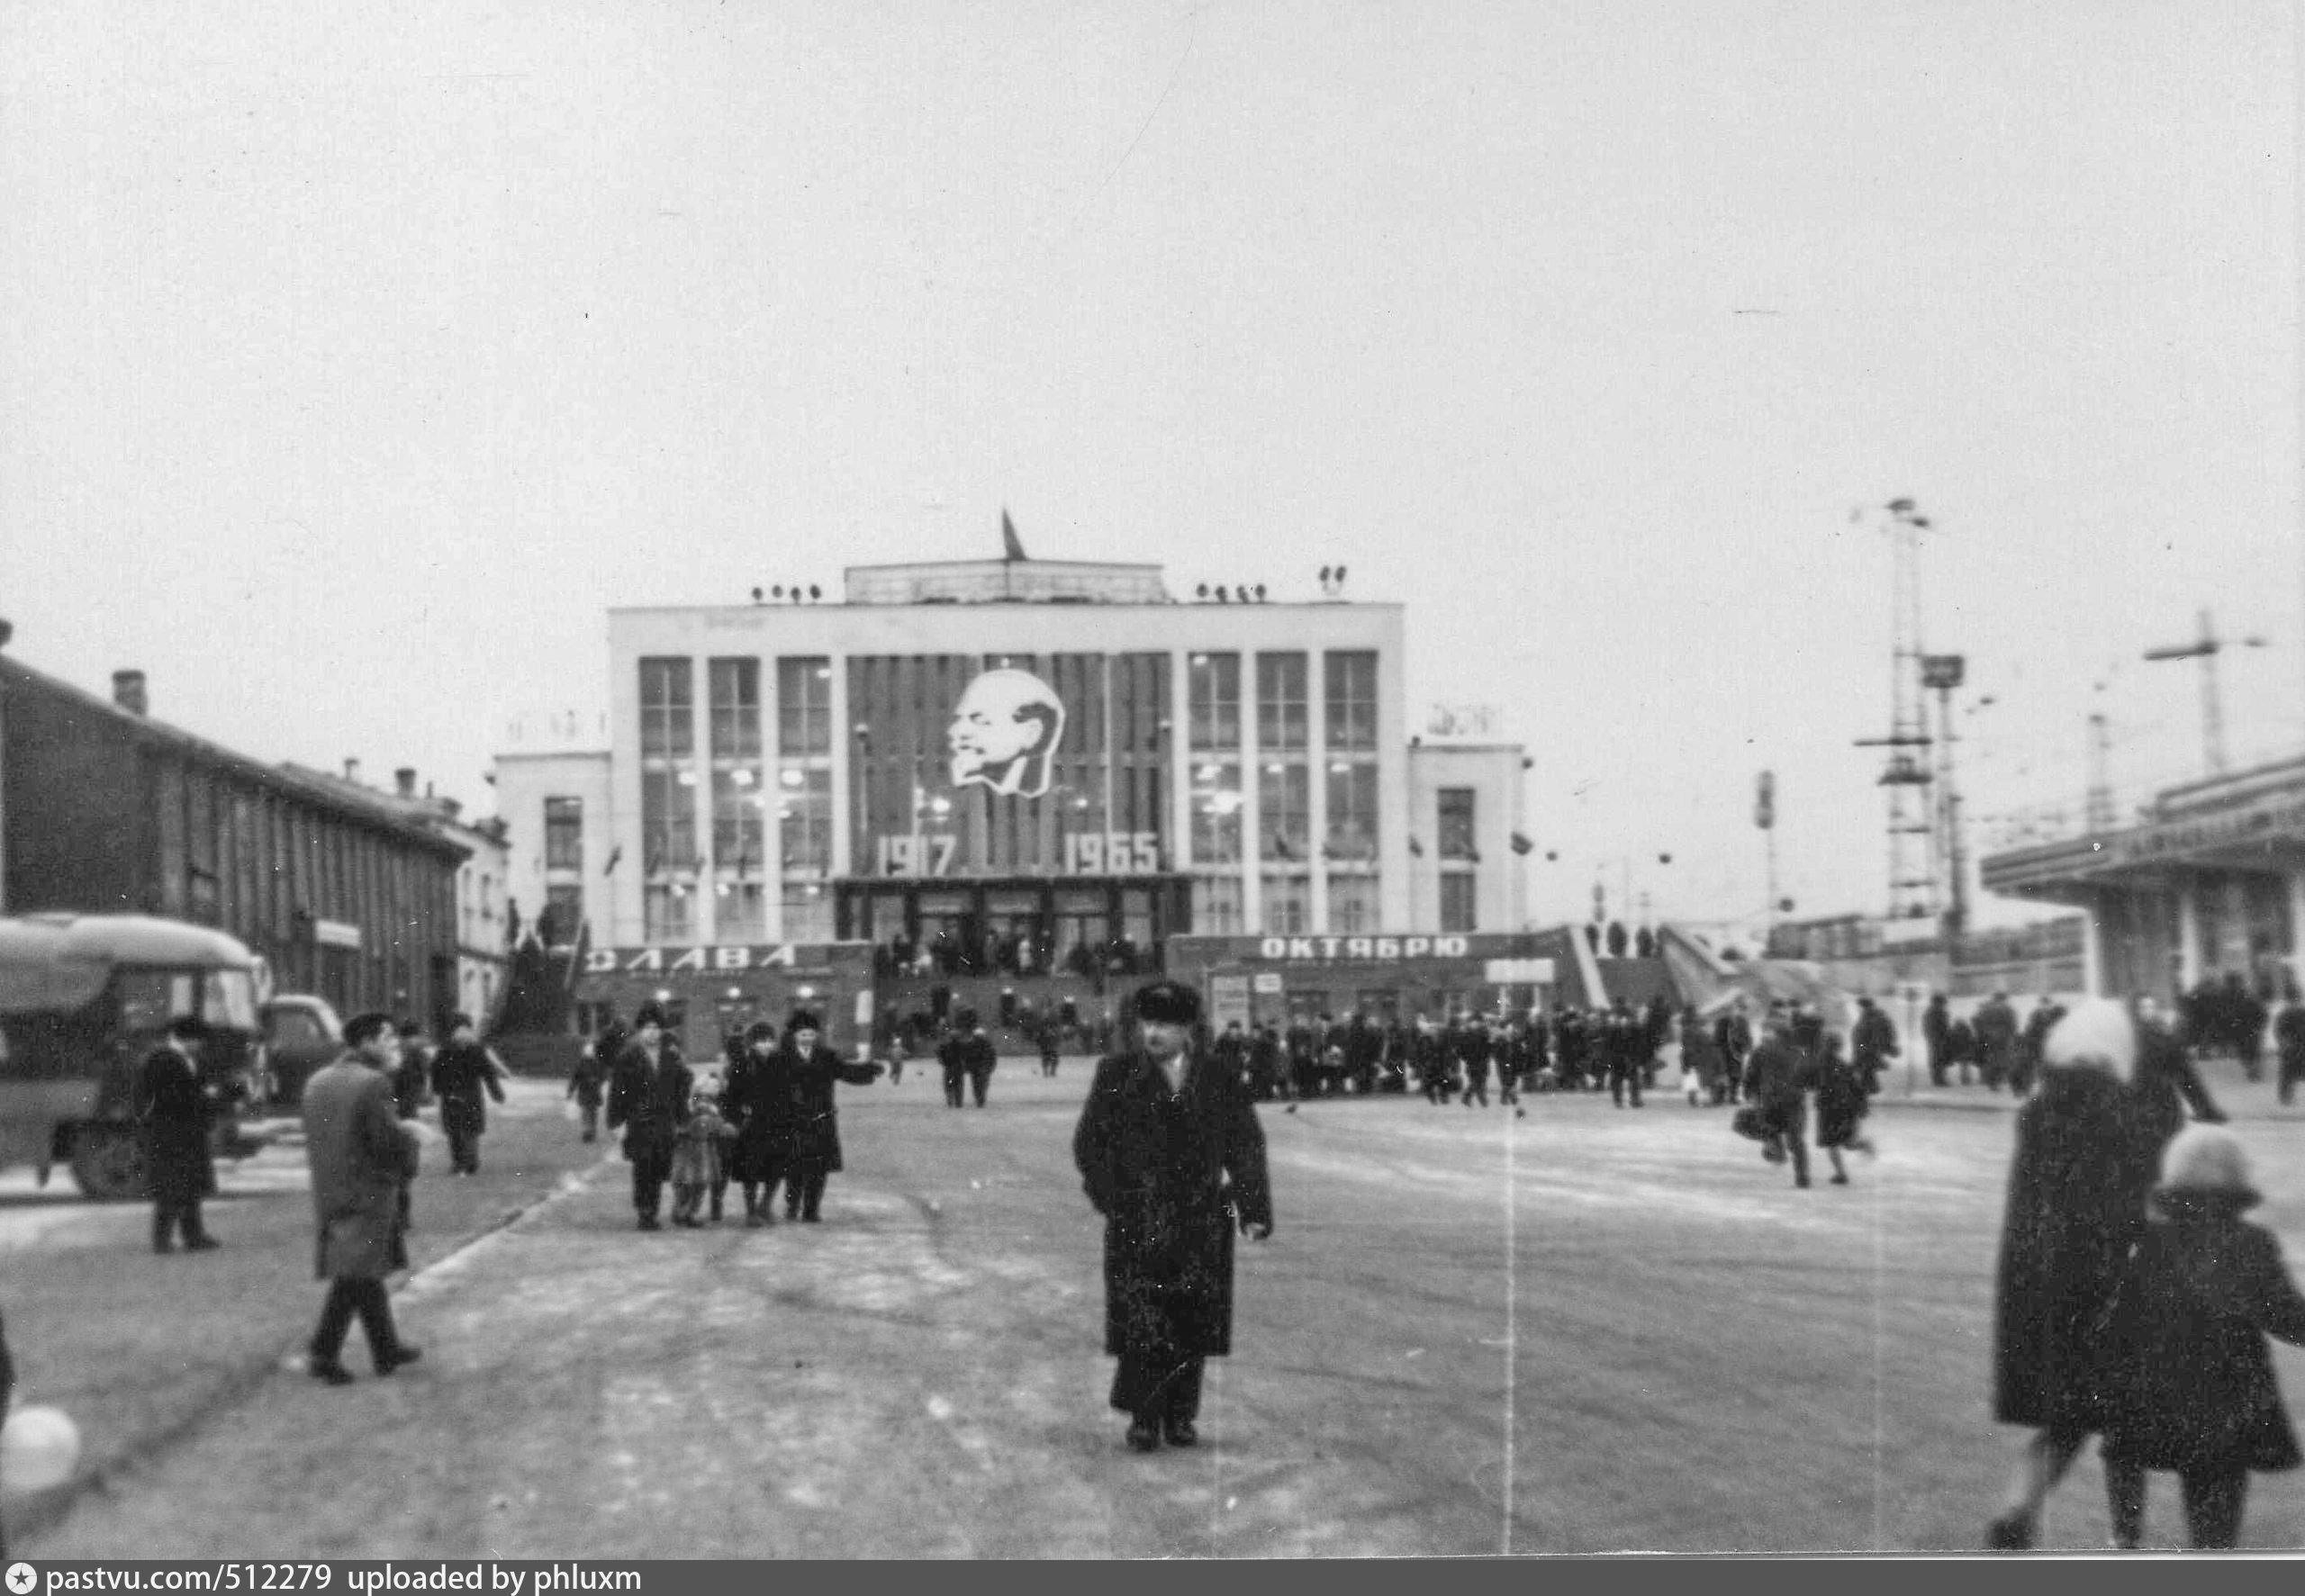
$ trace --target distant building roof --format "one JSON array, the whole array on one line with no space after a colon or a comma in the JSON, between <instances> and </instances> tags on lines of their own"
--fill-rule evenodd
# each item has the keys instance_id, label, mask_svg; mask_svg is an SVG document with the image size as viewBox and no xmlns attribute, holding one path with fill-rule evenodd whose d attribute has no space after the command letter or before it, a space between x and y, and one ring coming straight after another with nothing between
<instances>
[{"instance_id":1,"label":"distant building roof","mask_svg":"<svg viewBox=\"0 0 2305 1596\"><path fill-rule=\"evenodd\" d=\"M382 795L258 760L145 714L134 713L103 697L29 666L14 655L0 654L0 685L47 695L86 713L102 717L140 741L166 747L195 762L216 769L339 816L462 859L470 850L425 825L402 815L382 802Z\"/></svg>"},{"instance_id":2,"label":"distant building roof","mask_svg":"<svg viewBox=\"0 0 2305 1596\"><path fill-rule=\"evenodd\" d=\"M1129 604L1163 604L1174 601L1164 587L1160 564L1017 559L854 565L844 571L845 602L859 605L899 605L933 603L1053 602Z\"/></svg>"}]
</instances>

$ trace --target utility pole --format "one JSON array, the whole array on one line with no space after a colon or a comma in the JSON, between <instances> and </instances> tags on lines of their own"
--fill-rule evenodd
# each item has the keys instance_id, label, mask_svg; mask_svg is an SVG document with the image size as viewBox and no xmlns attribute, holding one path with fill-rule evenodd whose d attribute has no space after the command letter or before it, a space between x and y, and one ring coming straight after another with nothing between
<instances>
[{"instance_id":1,"label":"utility pole","mask_svg":"<svg viewBox=\"0 0 2305 1596\"><path fill-rule=\"evenodd\" d=\"M2090 737L2089 778L2085 811L2087 829L2093 834L2111 830L2117 823L2109 771L2109 719L2102 710L2089 716Z\"/></svg>"},{"instance_id":2,"label":"utility pole","mask_svg":"<svg viewBox=\"0 0 2305 1596\"><path fill-rule=\"evenodd\" d=\"M2143 658L2149 662L2198 658L2201 662L2204 752L2208 775L2223 774L2228 768L2216 661L2219 652L2228 646L2264 647L2265 640L2255 636L2233 641L2217 636L2209 609L2198 611L2199 636L2192 644L2157 648L2145 652Z\"/></svg>"}]
</instances>

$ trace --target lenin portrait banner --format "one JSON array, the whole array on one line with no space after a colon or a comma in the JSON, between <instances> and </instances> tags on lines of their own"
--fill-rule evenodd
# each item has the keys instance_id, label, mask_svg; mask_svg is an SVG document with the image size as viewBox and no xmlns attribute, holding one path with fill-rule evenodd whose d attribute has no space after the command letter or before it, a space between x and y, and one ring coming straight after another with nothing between
<instances>
[{"instance_id":1,"label":"lenin portrait banner","mask_svg":"<svg viewBox=\"0 0 2305 1596\"><path fill-rule=\"evenodd\" d=\"M1110 857L1107 836L1150 837L1164 869L1169 856L1168 769L1171 753L1170 655L1149 653L864 655L849 658L852 856L856 875L1048 877L1082 872L1082 861ZM1138 870L1147 851L1141 841L1130 859ZM1093 849L1067 843L1074 839L1099 839Z\"/></svg>"}]
</instances>

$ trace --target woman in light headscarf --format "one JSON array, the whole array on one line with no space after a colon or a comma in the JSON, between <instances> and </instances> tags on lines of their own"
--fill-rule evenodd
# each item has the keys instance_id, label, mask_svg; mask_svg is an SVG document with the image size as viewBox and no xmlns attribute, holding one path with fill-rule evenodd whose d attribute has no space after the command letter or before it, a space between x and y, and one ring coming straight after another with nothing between
<instances>
[{"instance_id":1,"label":"woman in light headscarf","mask_svg":"<svg viewBox=\"0 0 2305 1596\"><path fill-rule=\"evenodd\" d=\"M2096 1332L2131 1248L2142 1231L2163 1147L2174 1132L2155 1094L2134 1087L2138 1043L2132 1017L2118 1001L2094 999L2077 1004L2046 1038L2039 1087L2020 1111L1996 1280L1993 1405L1996 1420L2033 1428L1985 1540L1993 1549L2024 1549L2035 1545L2041 1505L2091 1436L2103 1429L2106 1390Z\"/></svg>"}]
</instances>

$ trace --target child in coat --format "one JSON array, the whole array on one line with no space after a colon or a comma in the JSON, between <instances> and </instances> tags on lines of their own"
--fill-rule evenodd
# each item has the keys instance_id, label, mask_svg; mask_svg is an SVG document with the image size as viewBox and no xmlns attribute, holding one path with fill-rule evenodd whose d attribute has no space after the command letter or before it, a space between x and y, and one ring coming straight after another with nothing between
<instances>
[{"instance_id":1,"label":"child in coat","mask_svg":"<svg viewBox=\"0 0 2305 1596\"><path fill-rule=\"evenodd\" d=\"M1872 1152L1872 1146L1861 1134L1862 1120L1870 1113L1867 1078L1842 1051L1839 1032L1829 1031L1822 1039L1815 1092L1817 1116L1817 1145L1826 1152L1834 1170L1830 1184L1848 1185L1849 1179L1841 1154L1843 1150Z\"/></svg>"},{"instance_id":2,"label":"child in coat","mask_svg":"<svg viewBox=\"0 0 2305 1596\"><path fill-rule=\"evenodd\" d=\"M697 1217L708 1191L724 1190L722 1146L734 1133L718 1108L716 1090L700 1089L692 1094L690 1118L678 1131L670 1174L674 1196L672 1222L682 1228L697 1228L703 1222ZM713 1218L719 1217L717 1200Z\"/></svg>"},{"instance_id":3,"label":"child in coat","mask_svg":"<svg viewBox=\"0 0 2305 1596\"><path fill-rule=\"evenodd\" d=\"M2278 1388L2267 1337L2305 1345L2305 1300L2289 1276L2273 1234L2239 1216L2259 1201L2241 1145L2229 1131L2203 1123L2188 1127L2168 1144L2152 1203L2155 1211L2105 1317L2105 1423L2102 1446L2117 1546L2134 1548L2141 1537L2147 1470L2177 1473L2192 1545L2197 1549L2232 1548L2237 1543L2251 1471L2287 1472L2305 1461Z\"/></svg>"}]
</instances>

